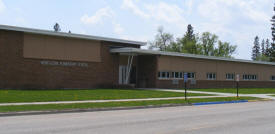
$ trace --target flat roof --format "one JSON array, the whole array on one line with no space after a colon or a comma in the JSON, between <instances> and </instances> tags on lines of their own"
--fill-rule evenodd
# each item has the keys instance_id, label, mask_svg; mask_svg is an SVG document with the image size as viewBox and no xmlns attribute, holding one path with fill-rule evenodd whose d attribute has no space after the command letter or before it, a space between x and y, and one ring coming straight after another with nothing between
<instances>
[{"instance_id":1,"label":"flat roof","mask_svg":"<svg viewBox=\"0 0 275 134\"><path fill-rule=\"evenodd\" d=\"M129 54L144 55L161 55L170 56L185 57L189 58L204 59L212 60L227 61L234 62L249 63L254 64L271 65L275 65L275 63L271 62L255 61L240 59L226 58L222 57L208 56L201 55L189 54L173 52L169 52L159 51L143 49L134 48L130 48L126 47L128 48L119 48L111 49L110 52L113 53Z\"/></svg>"},{"instance_id":2,"label":"flat roof","mask_svg":"<svg viewBox=\"0 0 275 134\"><path fill-rule=\"evenodd\" d=\"M35 34L46 35L55 36L64 37L75 38L91 40L106 41L119 43L123 43L137 45L143 46L141 45L146 45L146 42L135 41L120 39L111 38L105 37L95 36L79 34L69 33L62 32L58 32L47 30L35 29L31 28L27 28L12 26L4 25L0 25L0 30L17 31L27 33Z\"/></svg>"}]
</instances>

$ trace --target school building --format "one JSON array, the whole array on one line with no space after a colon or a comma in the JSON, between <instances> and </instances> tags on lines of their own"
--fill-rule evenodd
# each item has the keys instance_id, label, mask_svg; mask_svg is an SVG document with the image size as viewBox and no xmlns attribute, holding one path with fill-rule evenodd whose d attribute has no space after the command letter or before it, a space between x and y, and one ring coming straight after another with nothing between
<instances>
[{"instance_id":1,"label":"school building","mask_svg":"<svg viewBox=\"0 0 275 134\"><path fill-rule=\"evenodd\" d=\"M183 88L184 82L184 73L188 74L188 88L231 88L236 86L236 76L239 76L240 81L239 83L240 87L275 87L275 63L225 58L178 53L157 51L141 49L141 47L147 43L142 42L102 37L50 31L2 25L0 25L0 89L70 89L113 88L118 88L122 87L129 88Z\"/></svg>"}]
</instances>

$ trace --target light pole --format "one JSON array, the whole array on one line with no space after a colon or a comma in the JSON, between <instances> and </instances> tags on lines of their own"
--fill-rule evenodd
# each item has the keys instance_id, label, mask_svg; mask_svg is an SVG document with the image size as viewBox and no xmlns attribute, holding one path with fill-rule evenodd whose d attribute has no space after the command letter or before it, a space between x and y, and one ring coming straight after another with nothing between
<instances>
[{"instance_id":1,"label":"light pole","mask_svg":"<svg viewBox=\"0 0 275 134\"><path fill-rule=\"evenodd\" d=\"M236 81L237 87L236 85L237 91L237 99L239 96L239 82L240 78L238 77L240 77L238 73L236 76Z\"/></svg>"},{"instance_id":2,"label":"light pole","mask_svg":"<svg viewBox=\"0 0 275 134\"><path fill-rule=\"evenodd\" d=\"M187 99L187 86L188 78L188 74L186 73L184 73L184 81L185 95L185 102Z\"/></svg>"}]
</instances>

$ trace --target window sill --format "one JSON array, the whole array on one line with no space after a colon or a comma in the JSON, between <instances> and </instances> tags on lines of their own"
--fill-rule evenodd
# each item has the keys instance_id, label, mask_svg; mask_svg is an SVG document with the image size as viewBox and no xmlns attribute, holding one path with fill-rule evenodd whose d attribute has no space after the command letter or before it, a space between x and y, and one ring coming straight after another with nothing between
<instances>
[{"instance_id":1,"label":"window sill","mask_svg":"<svg viewBox=\"0 0 275 134\"><path fill-rule=\"evenodd\" d=\"M182 78L158 78L158 80L185 80Z\"/></svg>"}]
</instances>

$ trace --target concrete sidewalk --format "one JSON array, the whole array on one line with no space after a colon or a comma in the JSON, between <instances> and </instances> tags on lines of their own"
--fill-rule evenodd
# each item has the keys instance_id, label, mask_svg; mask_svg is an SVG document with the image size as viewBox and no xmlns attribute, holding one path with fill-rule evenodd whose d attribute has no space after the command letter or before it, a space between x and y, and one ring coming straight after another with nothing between
<instances>
[{"instance_id":1,"label":"concrete sidewalk","mask_svg":"<svg viewBox=\"0 0 275 134\"><path fill-rule=\"evenodd\" d=\"M222 97L229 97L236 96L236 94L230 93L225 93L213 92L197 91L188 90L187 92L190 93L194 93L209 94L216 95ZM274 97L270 95L275 95L273 94L239 94L240 97L255 97L259 98L268 99L275 100L275 97ZM168 89L148 89L151 90L168 91L171 92L185 92L184 90Z\"/></svg>"},{"instance_id":2,"label":"concrete sidewalk","mask_svg":"<svg viewBox=\"0 0 275 134\"><path fill-rule=\"evenodd\" d=\"M35 102L19 103L0 103L0 106L10 106L15 105L13 106L18 105L36 105L53 104L67 104L84 103L95 103L112 102L120 102L137 101L147 101L162 100L166 100L181 99L185 99L185 97L170 97L168 98L153 98L137 99L128 99L112 100L95 100L79 101L65 101L49 102ZM188 97L189 99L194 98L208 98L225 97L223 96L195 96L193 97Z\"/></svg>"}]
</instances>

